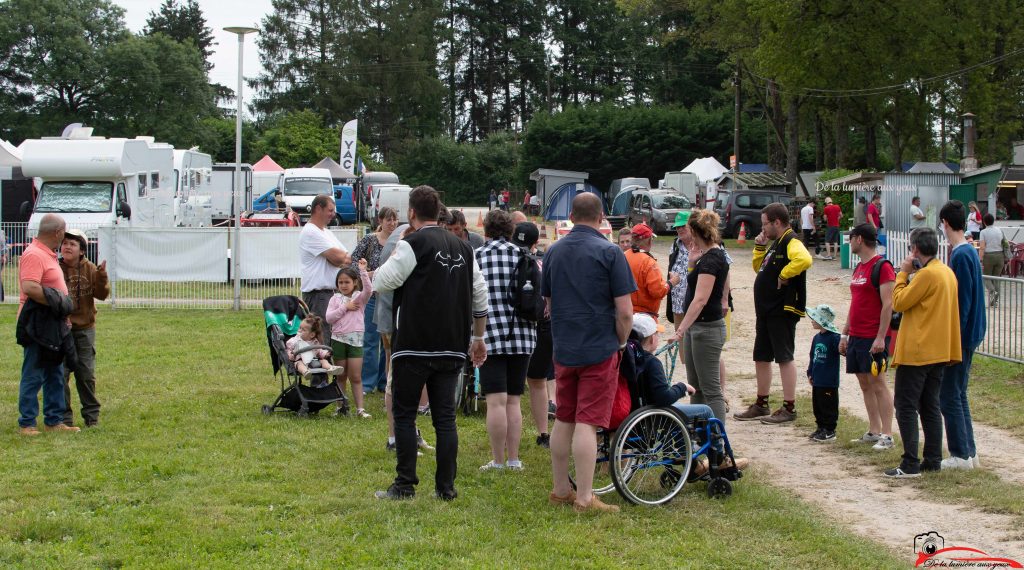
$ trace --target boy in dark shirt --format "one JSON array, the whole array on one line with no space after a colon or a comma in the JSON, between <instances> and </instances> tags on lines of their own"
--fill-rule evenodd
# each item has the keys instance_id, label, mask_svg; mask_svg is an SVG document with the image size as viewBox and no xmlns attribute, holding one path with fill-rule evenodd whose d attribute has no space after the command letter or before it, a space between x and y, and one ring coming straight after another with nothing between
<instances>
[{"instance_id":1,"label":"boy in dark shirt","mask_svg":"<svg viewBox=\"0 0 1024 570\"><path fill-rule=\"evenodd\" d=\"M805 311L817 333L812 340L807 373L808 380L812 387L812 402L817 428L809 437L812 441L821 443L835 441L839 412L838 394L839 382L839 366L840 358L839 349L840 335L834 324L835 314L832 308L825 303Z\"/></svg>"}]
</instances>

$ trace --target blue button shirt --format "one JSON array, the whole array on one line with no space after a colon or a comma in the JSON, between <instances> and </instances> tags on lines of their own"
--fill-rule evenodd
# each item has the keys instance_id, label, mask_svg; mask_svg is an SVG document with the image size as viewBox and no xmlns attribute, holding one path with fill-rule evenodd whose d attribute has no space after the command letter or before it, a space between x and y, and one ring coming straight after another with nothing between
<instances>
[{"instance_id":1,"label":"blue button shirt","mask_svg":"<svg viewBox=\"0 0 1024 570\"><path fill-rule=\"evenodd\" d=\"M637 287L625 257L620 248L606 239L594 228L583 225L575 225L570 233L550 247L545 255L542 276L542 295L551 299L551 322L554 359L560 366L579 367L597 364L607 359L618 350L619 342L616 330L615 298L630 295Z\"/></svg>"}]
</instances>

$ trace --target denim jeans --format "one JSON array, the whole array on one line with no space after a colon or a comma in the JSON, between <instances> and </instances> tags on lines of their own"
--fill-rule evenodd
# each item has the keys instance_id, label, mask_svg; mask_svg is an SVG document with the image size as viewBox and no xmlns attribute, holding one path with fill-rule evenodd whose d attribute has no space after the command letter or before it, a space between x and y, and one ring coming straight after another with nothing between
<instances>
[{"instance_id":1,"label":"denim jeans","mask_svg":"<svg viewBox=\"0 0 1024 570\"><path fill-rule=\"evenodd\" d=\"M39 361L40 345L31 342L23 351L24 356L19 393L19 427L36 427L36 419L39 413L38 393L41 387L43 391L43 401L44 423L49 427L62 422L66 405L64 397L64 376L62 364L46 364Z\"/></svg>"},{"instance_id":2,"label":"denim jeans","mask_svg":"<svg viewBox=\"0 0 1024 570\"><path fill-rule=\"evenodd\" d=\"M965 459L975 456L976 452L972 421L967 394L969 375L974 352L974 348L962 349L962 362L945 368L942 376L939 399L946 431L947 445L951 456Z\"/></svg>"},{"instance_id":3,"label":"denim jeans","mask_svg":"<svg viewBox=\"0 0 1024 570\"><path fill-rule=\"evenodd\" d=\"M397 463L397 475L391 488L394 493L406 496L412 496L419 481L417 475L417 439L415 422L421 391L426 386L430 402L431 418L436 434L436 458L435 491L442 496L451 497L455 495L454 480L456 475L458 439L455 417L455 385L465 362L461 359L436 357L407 357L397 358L393 363L392 391Z\"/></svg>"},{"instance_id":4,"label":"denim jeans","mask_svg":"<svg viewBox=\"0 0 1024 570\"><path fill-rule=\"evenodd\" d=\"M376 293L369 298L365 307L364 320L363 351L362 383L364 392L371 392L375 390L384 390L386 385L386 372L385 359L386 355L381 346L381 337L373 320L376 304Z\"/></svg>"},{"instance_id":5,"label":"denim jeans","mask_svg":"<svg viewBox=\"0 0 1024 570\"><path fill-rule=\"evenodd\" d=\"M901 365L896 368L894 399L895 414L904 449L900 468L909 473L917 473L924 469L939 470L942 458L942 437L943 425L939 399L940 384L945 366L941 363L921 366ZM918 415L924 435L923 461L918 459Z\"/></svg>"},{"instance_id":6,"label":"denim jeans","mask_svg":"<svg viewBox=\"0 0 1024 570\"><path fill-rule=\"evenodd\" d=\"M676 403L672 405L685 415L691 427L695 419L710 419L715 418L715 414L709 406L702 404L690 404ZM714 446L719 452L724 452L724 445L723 440L719 439ZM703 445L703 442L693 442L698 446ZM717 428L711 428L718 432Z\"/></svg>"}]
</instances>

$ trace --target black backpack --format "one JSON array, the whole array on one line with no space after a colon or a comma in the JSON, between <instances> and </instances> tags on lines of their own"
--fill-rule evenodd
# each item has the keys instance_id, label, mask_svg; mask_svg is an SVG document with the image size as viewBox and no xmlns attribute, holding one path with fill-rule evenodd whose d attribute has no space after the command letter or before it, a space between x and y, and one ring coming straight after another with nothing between
<instances>
[{"instance_id":1,"label":"black backpack","mask_svg":"<svg viewBox=\"0 0 1024 570\"><path fill-rule=\"evenodd\" d=\"M541 294L541 272L537 257L524 248L520 248L520 256L511 279L511 302L516 318L532 322L540 321L544 319L545 302Z\"/></svg>"},{"instance_id":2,"label":"black backpack","mask_svg":"<svg viewBox=\"0 0 1024 570\"><path fill-rule=\"evenodd\" d=\"M892 268L892 263L888 260L883 258L875 263L872 269L871 278L871 282L877 293L880 292L880 276L881 270L884 264L889 264ZM902 318L902 313L900 312L893 311L890 322L890 329L895 330L899 330Z\"/></svg>"}]
</instances>

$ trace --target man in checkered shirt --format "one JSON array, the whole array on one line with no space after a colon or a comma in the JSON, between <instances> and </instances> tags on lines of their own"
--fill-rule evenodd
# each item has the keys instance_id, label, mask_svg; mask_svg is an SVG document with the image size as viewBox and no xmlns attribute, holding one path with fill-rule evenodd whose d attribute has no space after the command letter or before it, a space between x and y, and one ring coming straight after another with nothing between
<instances>
[{"instance_id":1,"label":"man in checkered shirt","mask_svg":"<svg viewBox=\"0 0 1024 570\"><path fill-rule=\"evenodd\" d=\"M510 241L515 227L512 216L507 211L491 210L484 220L484 232L488 241L474 253L488 288L488 321L484 340L489 350L488 358L480 369L481 391L486 395L487 411L487 426L491 445L492 459L481 467L482 471L505 469L518 471L524 469L519 454L522 426L520 399L523 394L529 361L536 342L535 323L518 318L513 306L514 272L525 251Z\"/></svg>"}]
</instances>

